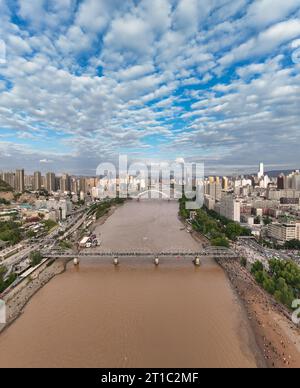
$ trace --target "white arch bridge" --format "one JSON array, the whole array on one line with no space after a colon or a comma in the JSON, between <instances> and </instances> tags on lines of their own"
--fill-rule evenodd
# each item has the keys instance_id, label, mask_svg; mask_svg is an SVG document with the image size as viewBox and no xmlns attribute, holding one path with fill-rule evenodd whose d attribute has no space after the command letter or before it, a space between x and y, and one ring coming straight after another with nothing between
<instances>
[{"instance_id":1,"label":"white arch bridge","mask_svg":"<svg viewBox=\"0 0 300 388\"><path fill-rule=\"evenodd\" d=\"M171 188L167 189L161 188L149 188L141 192L131 193L130 196L133 199L160 199L172 201L178 201L178 199L182 198L182 190L175 189Z\"/></svg>"}]
</instances>

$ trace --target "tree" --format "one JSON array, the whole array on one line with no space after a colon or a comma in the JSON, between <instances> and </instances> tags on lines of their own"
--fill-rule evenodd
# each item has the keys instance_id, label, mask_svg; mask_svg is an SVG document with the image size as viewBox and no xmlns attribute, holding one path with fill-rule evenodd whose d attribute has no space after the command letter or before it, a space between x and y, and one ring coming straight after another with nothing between
<instances>
[{"instance_id":1,"label":"tree","mask_svg":"<svg viewBox=\"0 0 300 388\"><path fill-rule=\"evenodd\" d=\"M256 272L262 272L264 270L264 266L263 265L260 261L256 261L253 265L251 269L251 273L255 275Z\"/></svg>"},{"instance_id":2,"label":"tree","mask_svg":"<svg viewBox=\"0 0 300 388\"><path fill-rule=\"evenodd\" d=\"M36 235L36 234L33 230L29 230L27 233L27 238L30 238L28 239L35 237Z\"/></svg>"},{"instance_id":3,"label":"tree","mask_svg":"<svg viewBox=\"0 0 300 388\"><path fill-rule=\"evenodd\" d=\"M272 278L268 276L268 277L265 278L263 282L263 287L266 291L272 295L274 295L276 288L275 283Z\"/></svg>"},{"instance_id":4,"label":"tree","mask_svg":"<svg viewBox=\"0 0 300 388\"><path fill-rule=\"evenodd\" d=\"M254 223L254 224L258 224L257 225L261 224L261 218L262 217L258 216L256 218L255 216Z\"/></svg>"},{"instance_id":5,"label":"tree","mask_svg":"<svg viewBox=\"0 0 300 388\"><path fill-rule=\"evenodd\" d=\"M254 276L256 281L261 285L263 285L263 284L265 281L266 280L265 273L264 271L258 271L256 272L255 272Z\"/></svg>"},{"instance_id":6,"label":"tree","mask_svg":"<svg viewBox=\"0 0 300 388\"><path fill-rule=\"evenodd\" d=\"M287 241L284 246L285 249L292 250L300 250L300 240L290 240L292 241Z\"/></svg>"},{"instance_id":7,"label":"tree","mask_svg":"<svg viewBox=\"0 0 300 388\"><path fill-rule=\"evenodd\" d=\"M43 257L41 253L36 251L30 254L30 262L32 267L34 267L40 264L43 259Z\"/></svg>"},{"instance_id":8,"label":"tree","mask_svg":"<svg viewBox=\"0 0 300 388\"><path fill-rule=\"evenodd\" d=\"M7 272L7 271L6 267L2 266L0 266L0 293L4 291L6 289L16 280L17 276L15 273L11 273L8 277L9 278L5 279L5 275Z\"/></svg>"},{"instance_id":9,"label":"tree","mask_svg":"<svg viewBox=\"0 0 300 388\"><path fill-rule=\"evenodd\" d=\"M290 308L293 300L300 298L300 269L297 264L291 261L284 261L275 259L269 260L269 272L267 273L263 268L262 263L256 262L252 267L251 271L256 280L264 289L275 297L278 302L283 304Z\"/></svg>"},{"instance_id":10,"label":"tree","mask_svg":"<svg viewBox=\"0 0 300 388\"><path fill-rule=\"evenodd\" d=\"M263 220L265 226L266 226L272 223L272 219L268 216L266 217L264 217Z\"/></svg>"},{"instance_id":11,"label":"tree","mask_svg":"<svg viewBox=\"0 0 300 388\"><path fill-rule=\"evenodd\" d=\"M212 245L215 246L224 247L229 248L230 246L228 239L225 237L218 237L212 240L211 241Z\"/></svg>"}]
</instances>

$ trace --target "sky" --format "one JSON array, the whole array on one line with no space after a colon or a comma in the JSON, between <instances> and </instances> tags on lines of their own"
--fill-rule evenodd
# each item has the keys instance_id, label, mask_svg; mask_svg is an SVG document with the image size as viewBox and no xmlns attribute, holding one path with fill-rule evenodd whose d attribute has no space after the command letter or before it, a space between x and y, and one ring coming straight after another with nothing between
<instances>
[{"instance_id":1,"label":"sky","mask_svg":"<svg viewBox=\"0 0 300 388\"><path fill-rule=\"evenodd\" d=\"M125 154L133 161L170 161L180 158L195 162L205 162L206 172L224 174L240 171L257 170L258 162L262 161L270 169L300 168L300 0L59 0L0 0L0 170L11 170L22 167L29 171L41 170L94 176L98 163L116 161L119 154Z\"/></svg>"}]
</instances>

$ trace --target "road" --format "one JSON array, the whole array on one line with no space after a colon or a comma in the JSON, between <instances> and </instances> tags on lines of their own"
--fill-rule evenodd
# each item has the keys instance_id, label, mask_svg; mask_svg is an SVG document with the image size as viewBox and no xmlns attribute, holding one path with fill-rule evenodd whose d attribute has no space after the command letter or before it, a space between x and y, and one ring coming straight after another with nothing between
<instances>
[{"instance_id":1,"label":"road","mask_svg":"<svg viewBox=\"0 0 300 388\"><path fill-rule=\"evenodd\" d=\"M248 239L240 239L234 246L235 251L239 253L243 257L247 258L248 264L254 264L257 260L263 263L266 269L268 269L268 264L271 259L275 259L287 261L288 260L292 260L299 264L300 262L299 252L289 252L271 249L260 245L256 241Z\"/></svg>"},{"instance_id":2,"label":"road","mask_svg":"<svg viewBox=\"0 0 300 388\"><path fill-rule=\"evenodd\" d=\"M37 242L30 243L30 240L23 241L24 248L19 252L15 254L4 260L1 264L7 268L6 278L13 271L16 266L21 266L25 268L30 265L27 262L31 253L35 251L41 250L46 248L51 251L57 245L59 232L67 230L62 239L66 238L76 231L83 223L86 220L87 216L86 214L81 215L86 211L86 207L75 213L59 227L54 228L48 235L41 239ZM75 214L78 217L74 217Z\"/></svg>"}]
</instances>

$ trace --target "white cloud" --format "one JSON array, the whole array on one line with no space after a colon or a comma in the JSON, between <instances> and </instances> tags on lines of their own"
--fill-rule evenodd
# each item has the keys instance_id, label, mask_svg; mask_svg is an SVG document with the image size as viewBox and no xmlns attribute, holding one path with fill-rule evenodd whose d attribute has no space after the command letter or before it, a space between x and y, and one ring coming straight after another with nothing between
<instances>
[{"instance_id":1,"label":"white cloud","mask_svg":"<svg viewBox=\"0 0 300 388\"><path fill-rule=\"evenodd\" d=\"M299 8L299 0L261 0L259 1L255 1L249 6L246 18L252 25L261 27L273 23L280 21L284 19Z\"/></svg>"},{"instance_id":2,"label":"white cloud","mask_svg":"<svg viewBox=\"0 0 300 388\"><path fill-rule=\"evenodd\" d=\"M116 19L112 22L110 30L104 39L104 42L107 48L114 50L124 52L128 51L134 54L139 55L143 55L151 52L152 50L151 44L154 38L151 30L148 25L145 21L129 14L124 17Z\"/></svg>"},{"instance_id":3,"label":"white cloud","mask_svg":"<svg viewBox=\"0 0 300 388\"><path fill-rule=\"evenodd\" d=\"M208 159L230 162L246 157L250 165L264 146L284 159L284 152L299 143L299 74L297 66L288 67L283 56L299 47L300 27L300 1L259 0L200 0L82 0L79 4L74 0L18 0L19 9L15 9L13 2L0 1L1 24L0 37L8 43L7 66L0 66L0 127L1 139L8 139L10 133L23 144L0 142L1 152L5 148L11 164L14 155L17 163L24 158L24 165L53 161L53 166L65 163L72 170L90 168L100 156L109 159L126 147L135 153L156 152L164 155L199 155L203 152ZM17 13L26 23L18 25L12 14ZM159 144L156 149L147 139L151 134ZM245 139L250 142L244 156L241 144L245 144ZM47 152L40 152L37 145L42 145ZM290 140L284 136L289 129ZM2 152L1 166L5 159ZM256 142L260 135L261 145Z\"/></svg>"},{"instance_id":4,"label":"white cloud","mask_svg":"<svg viewBox=\"0 0 300 388\"><path fill-rule=\"evenodd\" d=\"M273 26L262 32L255 38L250 39L245 43L241 44L239 47L235 48L229 53L222 57L219 61L221 65L227 66L237 61L255 57L269 54L278 49L281 45L290 41L294 39L300 35L300 19L292 19L287 21L281 22Z\"/></svg>"}]
</instances>

